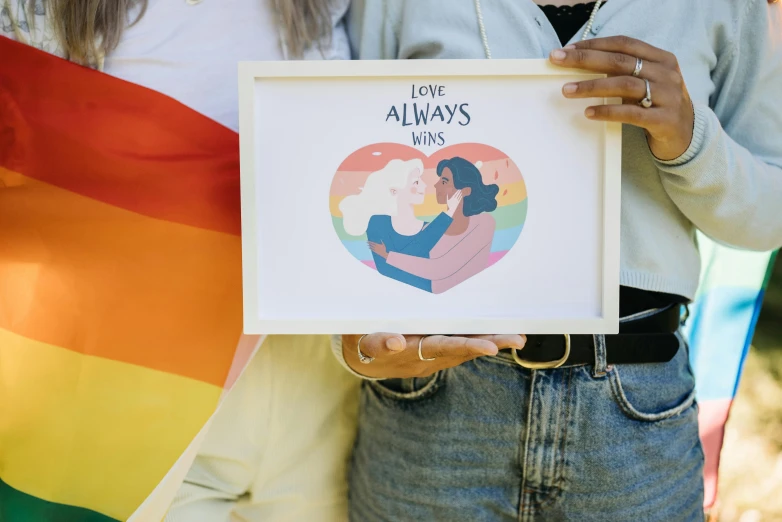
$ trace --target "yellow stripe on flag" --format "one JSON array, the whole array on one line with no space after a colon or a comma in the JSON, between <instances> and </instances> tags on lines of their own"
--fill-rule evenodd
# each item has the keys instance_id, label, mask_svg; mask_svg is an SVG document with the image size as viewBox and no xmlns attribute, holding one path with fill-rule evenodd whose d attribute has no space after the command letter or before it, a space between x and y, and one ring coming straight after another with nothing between
<instances>
[{"instance_id":1,"label":"yellow stripe on flag","mask_svg":"<svg viewBox=\"0 0 782 522\"><path fill-rule=\"evenodd\" d=\"M113 518L126 520L160 481L213 412L223 388L192 379L125 363L85 355L29 339L0 328L0 403L4 407L0 420L0 477L13 488L51 502L88 507Z\"/></svg>"}]
</instances>

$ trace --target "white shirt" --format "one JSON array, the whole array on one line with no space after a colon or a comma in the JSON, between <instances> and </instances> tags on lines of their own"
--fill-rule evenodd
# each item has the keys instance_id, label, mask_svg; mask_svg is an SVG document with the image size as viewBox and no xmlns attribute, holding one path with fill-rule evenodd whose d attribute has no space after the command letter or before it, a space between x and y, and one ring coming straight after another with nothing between
<instances>
[{"instance_id":1,"label":"white shirt","mask_svg":"<svg viewBox=\"0 0 782 522\"><path fill-rule=\"evenodd\" d=\"M239 61L283 59L284 55L272 0L205 0L192 6L184 0L150 0L146 13L137 23L126 29L117 48L105 58L104 71L109 74L168 95L197 111L234 130L238 130L238 104L237 65ZM344 25L341 20L349 4L345 1L336 2L340 7L332 9L335 26L331 49L325 50L325 58L350 59Z\"/></svg>"}]
</instances>

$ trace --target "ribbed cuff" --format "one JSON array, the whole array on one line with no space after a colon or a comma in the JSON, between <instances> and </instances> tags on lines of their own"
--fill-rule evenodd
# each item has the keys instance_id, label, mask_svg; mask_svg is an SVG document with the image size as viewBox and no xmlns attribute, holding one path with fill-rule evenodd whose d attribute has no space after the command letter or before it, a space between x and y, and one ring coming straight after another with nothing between
<instances>
[{"instance_id":1,"label":"ribbed cuff","mask_svg":"<svg viewBox=\"0 0 782 522\"><path fill-rule=\"evenodd\" d=\"M343 354L343 350L342 335L331 335L331 346L333 354L345 369L352 374L364 380L383 380L379 378L373 378L365 376L353 370L347 363Z\"/></svg>"},{"instance_id":2,"label":"ribbed cuff","mask_svg":"<svg viewBox=\"0 0 782 522\"><path fill-rule=\"evenodd\" d=\"M679 295L692 300L695 296L698 285L697 279L691 280L683 280L668 276L640 271L625 270L621 270L620 275L620 285L644 290Z\"/></svg>"},{"instance_id":3,"label":"ribbed cuff","mask_svg":"<svg viewBox=\"0 0 782 522\"><path fill-rule=\"evenodd\" d=\"M709 117L712 110L708 107L697 103L693 103L694 117L693 136L690 144L687 150L680 156L672 160L662 160L655 158L655 161L662 170L669 170L664 167L676 167L685 165L697 157L704 147L707 140L709 123Z\"/></svg>"}]
</instances>

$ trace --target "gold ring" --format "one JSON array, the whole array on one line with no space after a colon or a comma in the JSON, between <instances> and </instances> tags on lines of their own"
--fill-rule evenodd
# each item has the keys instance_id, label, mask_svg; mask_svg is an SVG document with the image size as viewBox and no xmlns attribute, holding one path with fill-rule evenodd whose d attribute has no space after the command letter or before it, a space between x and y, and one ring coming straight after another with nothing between
<instances>
[{"instance_id":1,"label":"gold ring","mask_svg":"<svg viewBox=\"0 0 782 522\"><path fill-rule=\"evenodd\" d=\"M430 337L428 336L422 336L418 344L418 356L421 361L433 361L437 359L435 358L424 358L422 352L422 344L425 338Z\"/></svg>"}]
</instances>

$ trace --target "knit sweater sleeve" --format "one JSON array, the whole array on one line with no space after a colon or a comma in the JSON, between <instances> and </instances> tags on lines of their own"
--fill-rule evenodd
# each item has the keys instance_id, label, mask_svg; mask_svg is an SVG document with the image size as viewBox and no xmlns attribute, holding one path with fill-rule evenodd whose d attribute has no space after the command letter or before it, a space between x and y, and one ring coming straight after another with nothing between
<instances>
[{"instance_id":1,"label":"knit sweater sleeve","mask_svg":"<svg viewBox=\"0 0 782 522\"><path fill-rule=\"evenodd\" d=\"M694 134L690 147L681 157L671 161L657 161L667 193L685 215L703 232L720 243L751 250L772 250L782 246L782 214L779 210L782 194L782 104L778 95L782 90L782 4L767 4L767 0L750 0L745 3L730 44L719 58L713 77L717 90L708 105L695 104Z\"/></svg>"}]
</instances>

